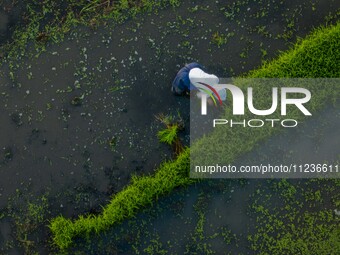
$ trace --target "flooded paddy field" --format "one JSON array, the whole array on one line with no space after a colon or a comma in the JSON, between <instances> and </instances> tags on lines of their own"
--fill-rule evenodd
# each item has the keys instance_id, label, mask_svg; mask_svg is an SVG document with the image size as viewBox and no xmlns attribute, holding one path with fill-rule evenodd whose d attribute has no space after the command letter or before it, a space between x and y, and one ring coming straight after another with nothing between
<instances>
[{"instance_id":1,"label":"flooded paddy field","mask_svg":"<svg viewBox=\"0 0 340 255\"><path fill-rule=\"evenodd\" d=\"M27 49L34 57L19 57L15 60L3 60L0 71L0 102L1 114L0 139L2 152L0 160L0 251L4 254L56 254L54 248L50 246L50 237L47 225L49 219L60 214L71 218L83 213L97 213L109 200L111 196L124 188L131 180L131 176L151 174L161 163L174 157L172 149L158 140L157 132L165 127L155 117L160 114L178 116L183 120L185 127L180 136L183 145L189 145L189 98L173 96L170 91L171 82L178 69L186 63L194 61L202 63L208 71L222 77L239 75L260 66L262 61L272 59L314 28L331 21L339 6L337 1L238 1L227 3L216 1L185 1L177 7L169 7L138 15L120 25L108 24L93 28L78 26L68 32L65 39L58 43L47 42L45 52L36 52L32 45L27 45ZM79 240L80 245L66 254L134 254L139 253L160 254L210 254L209 250L218 251L230 246L238 254L251 252L246 233L256 233L254 216L248 210L255 202L252 194L259 192L270 194L277 181L244 180L203 182L189 188L179 190L139 215L134 220L125 222L111 231L86 242ZM3 14L0 18L0 32L7 30L9 18ZM271 145L289 146L274 139ZM321 195L325 197L332 191L327 190ZM334 150L339 149L338 144L334 143ZM314 185L309 181L301 185Z\"/></svg>"},{"instance_id":2,"label":"flooded paddy field","mask_svg":"<svg viewBox=\"0 0 340 255\"><path fill-rule=\"evenodd\" d=\"M279 239L285 235L286 229L304 219L305 214L309 214L327 213L336 228L340 225L334 213L338 208L334 198L338 198L339 184L336 180L296 179L285 180L275 179L205 179L190 187L177 190L150 208L146 209L134 218L88 241L81 239L77 240L77 245L71 252L82 254L213 254L257 254L261 251L267 251L267 246L263 244L267 234ZM305 122L299 130L293 129L272 137L249 153L240 157L235 163L249 164L254 163L258 164L268 162L279 165L283 163L296 162L336 162L339 158L340 143L332 138L337 134L340 120L339 110L340 106L336 105L325 109L312 119ZM310 238L315 238L325 230L316 230L318 222L314 222L316 228L311 228ZM299 239L300 234L297 230L294 238ZM307 154L301 147L309 149ZM336 247L333 251L329 254L336 254Z\"/></svg>"}]
</instances>

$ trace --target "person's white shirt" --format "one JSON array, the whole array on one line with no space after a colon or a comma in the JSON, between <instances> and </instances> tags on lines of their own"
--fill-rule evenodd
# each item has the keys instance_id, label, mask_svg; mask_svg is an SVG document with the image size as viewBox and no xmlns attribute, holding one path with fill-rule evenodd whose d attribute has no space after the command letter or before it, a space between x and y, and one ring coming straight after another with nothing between
<instances>
[{"instance_id":1,"label":"person's white shirt","mask_svg":"<svg viewBox=\"0 0 340 255\"><path fill-rule=\"evenodd\" d=\"M189 71L189 76L190 82L194 85L199 82L200 82L213 86L219 83L219 79L216 75L205 73L202 69L198 68L194 68ZM221 89L217 91L220 96L221 100L224 101L226 100L226 91L225 89ZM198 94L197 92L197 97L199 97L200 98L203 92L199 92ZM213 96L217 98L217 96L215 95Z\"/></svg>"}]
</instances>

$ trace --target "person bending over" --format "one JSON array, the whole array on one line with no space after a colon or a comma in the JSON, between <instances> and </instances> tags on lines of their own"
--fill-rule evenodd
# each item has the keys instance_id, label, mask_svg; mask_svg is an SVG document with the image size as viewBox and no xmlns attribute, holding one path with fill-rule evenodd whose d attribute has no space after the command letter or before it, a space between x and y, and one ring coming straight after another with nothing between
<instances>
[{"instance_id":1,"label":"person bending over","mask_svg":"<svg viewBox=\"0 0 340 255\"><path fill-rule=\"evenodd\" d=\"M173 94L178 95L188 95L192 91L196 89L195 84L201 82L210 85L215 85L219 83L219 78L215 75L206 73L203 69L202 65L193 61L192 63L186 65L178 71L177 75L173 81L171 90ZM218 91L218 92L221 97L222 101L226 101L226 93L225 89L223 89ZM200 93L197 93L197 96L200 97Z\"/></svg>"}]
</instances>

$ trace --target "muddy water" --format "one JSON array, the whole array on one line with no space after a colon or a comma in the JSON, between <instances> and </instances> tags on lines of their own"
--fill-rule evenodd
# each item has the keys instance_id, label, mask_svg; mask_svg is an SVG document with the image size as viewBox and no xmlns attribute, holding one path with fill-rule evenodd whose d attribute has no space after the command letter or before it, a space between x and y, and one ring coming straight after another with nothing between
<instances>
[{"instance_id":1,"label":"muddy water","mask_svg":"<svg viewBox=\"0 0 340 255\"><path fill-rule=\"evenodd\" d=\"M276 56L279 50L284 50L299 36L305 36L313 27L324 23L324 17L335 8L335 1L318 1L312 5L309 1L297 3L290 1L279 3L268 1L259 5L254 2L228 4L206 1L185 2L179 9L170 8L146 15L140 15L120 26L101 27L97 30L79 27L70 32L66 40L57 45L47 44L47 51L33 59L18 60L18 69L11 81L7 64L2 65L0 80L1 92L0 140L2 149L0 191L0 208L6 208L9 198L15 194L17 189L34 197L49 191L51 215L63 214L68 217L91 211L100 211L100 204L105 204L112 194L122 189L129 181L132 174L151 174L161 162L172 157L172 150L158 141L157 134L163 127L154 117L161 113L175 115L179 113L187 123L189 99L170 95L170 85L173 77L178 69L187 62L200 61L208 71L222 77L237 75L259 66L262 60ZM47 240L48 231L43 225L40 230L40 240ZM184 144L188 144L188 128L180 134ZM216 45L216 33L224 38L221 45ZM45 243L41 241L42 253L46 252ZM13 254L20 254L20 248L13 250ZM194 189L189 191L197 196L198 191ZM191 214L193 209L188 206L187 213ZM7 240L6 230L2 235ZM233 216L237 219L237 210ZM8 218L2 224L7 224Z\"/></svg>"}]
</instances>

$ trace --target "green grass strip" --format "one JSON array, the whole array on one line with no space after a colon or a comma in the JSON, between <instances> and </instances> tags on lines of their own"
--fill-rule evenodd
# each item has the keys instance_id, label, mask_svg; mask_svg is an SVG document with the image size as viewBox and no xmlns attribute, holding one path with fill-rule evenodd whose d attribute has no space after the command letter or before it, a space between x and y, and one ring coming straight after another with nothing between
<instances>
[{"instance_id":1,"label":"green grass strip","mask_svg":"<svg viewBox=\"0 0 340 255\"><path fill-rule=\"evenodd\" d=\"M187 149L174 161L166 162L161 165L154 176L133 177L131 184L114 196L111 201L103 210L102 214L97 216L91 215L85 217L81 216L75 221L60 216L52 220L49 226L53 234L53 241L59 248L64 249L68 247L72 244L74 237L79 236L87 236L92 232L98 233L127 218L134 216L136 212L147 205L152 204L160 196L170 192L176 187L190 184L194 181L189 179L187 170L190 164L189 159L189 149Z\"/></svg>"},{"instance_id":2,"label":"green grass strip","mask_svg":"<svg viewBox=\"0 0 340 255\"><path fill-rule=\"evenodd\" d=\"M244 77L237 78L233 81L241 88L245 88L250 85L254 90L257 108L262 109L268 109L272 102L271 91L271 86L263 86L264 82L259 82L257 78L275 78L279 77L282 83L285 79L284 78L314 78L313 80L304 79L306 80L297 79L286 82L285 87L292 86L301 86L301 84L311 92L312 98L306 105L309 110L314 113L321 109L327 104L334 102L340 97L340 89L336 85L336 80L326 79L327 81L315 78L335 78L340 77L340 63L339 59L340 53L340 45L339 41L340 37L340 22L336 25L328 28L319 28L310 36L303 40L299 40L293 49L281 54L277 60L265 63L260 69L252 71ZM241 155L252 150L256 144L272 135L282 128L278 124L274 128L269 125L260 128L226 128L223 126L217 126L211 134L205 136L194 142L191 146L191 161L192 165L198 166L219 164L226 165L233 163ZM249 112L245 112L245 115L239 116L233 116L231 107L227 107L221 117L228 119L232 116L233 121L238 122L251 119L258 118ZM301 121L306 117L296 108L289 108L286 118ZM282 119L279 106L277 111L269 116L272 119ZM202 173L196 176L200 178L204 177ZM275 85L281 85L275 79Z\"/></svg>"},{"instance_id":3,"label":"green grass strip","mask_svg":"<svg viewBox=\"0 0 340 255\"><path fill-rule=\"evenodd\" d=\"M195 181L189 179L188 174L190 164L189 160L190 152L188 147L176 160L162 164L153 176L134 177L132 183L123 190L113 196L109 204L103 208L103 212L98 215L79 216L76 220L67 219L62 216L56 217L51 221L49 226L53 236L53 241L55 245L61 249L65 249L71 246L76 237L89 237L90 233L98 233L111 227L115 224L133 216L142 208L153 203L161 196L170 192L177 187L190 184ZM291 78L298 77L306 78L321 77L326 77L335 78L340 77L339 59L340 53L340 23L333 26L316 29L310 36L302 40L299 40L293 48L286 52L281 54L277 59L264 64L260 69L250 72L246 77L287 77ZM244 148L236 151L234 156L239 155L244 152ZM253 147L255 143L253 142L247 145L249 149ZM232 143L234 150L238 144ZM317 99L322 100L322 96Z\"/></svg>"}]
</instances>

